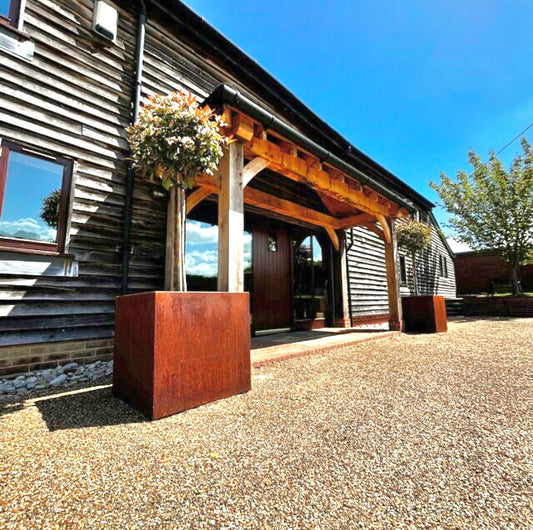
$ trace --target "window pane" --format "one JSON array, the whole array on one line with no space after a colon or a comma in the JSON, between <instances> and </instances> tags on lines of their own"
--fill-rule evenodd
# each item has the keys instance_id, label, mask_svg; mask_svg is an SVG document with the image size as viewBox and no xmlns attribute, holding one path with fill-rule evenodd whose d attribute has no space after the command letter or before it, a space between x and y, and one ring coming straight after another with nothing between
<instances>
[{"instance_id":1,"label":"window pane","mask_svg":"<svg viewBox=\"0 0 533 530\"><path fill-rule=\"evenodd\" d=\"M270 232L268 235L267 243L268 251L275 252L277 252L277 234L274 232Z\"/></svg>"},{"instance_id":2,"label":"window pane","mask_svg":"<svg viewBox=\"0 0 533 530\"><path fill-rule=\"evenodd\" d=\"M218 227L207 223L191 220L186 220L186 265L187 287L189 291L217 291L218 256Z\"/></svg>"},{"instance_id":3,"label":"window pane","mask_svg":"<svg viewBox=\"0 0 533 530\"><path fill-rule=\"evenodd\" d=\"M9 18L10 10L10 6L11 0L0 0L0 15Z\"/></svg>"},{"instance_id":4,"label":"window pane","mask_svg":"<svg viewBox=\"0 0 533 530\"><path fill-rule=\"evenodd\" d=\"M0 236L52 243L56 241L59 216L59 204L64 166L60 164L17 152L11 151L9 155L7 178L0 222Z\"/></svg>"}]
</instances>

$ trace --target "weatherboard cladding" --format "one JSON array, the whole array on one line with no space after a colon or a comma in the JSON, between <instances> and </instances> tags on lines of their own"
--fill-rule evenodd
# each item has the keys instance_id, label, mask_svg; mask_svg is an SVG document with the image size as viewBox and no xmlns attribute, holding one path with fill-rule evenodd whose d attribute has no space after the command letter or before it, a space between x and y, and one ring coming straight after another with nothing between
<instances>
[{"instance_id":1,"label":"weatherboard cladding","mask_svg":"<svg viewBox=\"0 0 533 530\"><path fill-rule=\"evenodd\" d=\"M124 126L129 125L137 25L135 3L119 3L119 24L116 45L109 46L100 41L91 30L93 9L93 0L27 0L23 28L35 42L35 55L31 63L0 49L0 137L75 159L67 252L78 262L78 276L48 276L2 272L0 276L0 346L31 343L112 337L113 329L114 299L120 290L122 229L125 189L127 147ZM143 96L184 88L204 98L221 82L228 83L272 113L287 119L287 110L265 102L250 90L250 79L241 80L207 49L197 50L172 29L174 25L163 26L157 17L149 16L146 32L146 47L144 57ZM165 205L148 184L136 180L133 200L132 249L128 284L132 292L159 289L163 287ZM359 313L387 312L382 245L372 234L366 233L357 271L351 267L355 311ZM295 120L292 125L302 130L301 121Z\"/></svg>"},{"instance_id":2,"label":"weatherboard cladding","mask_svg":"<svg viewBox=\"0 0 533 530\"><path fill-rule=\"evenodd\" d=\"M348 244L353 241L348 253L348 265L352 316L356 317L364 315L388 313L388 300L385 261L384 242L375 235L362 227L357 227L347 233ZM447 298L455 298L455 277L452 257L439 234L435 226L432 226L431 239L431 244L417 260L417 276L420 294L445 296ZM399 255L405 255L406 263L407 283L399 288L402 296L414 295L414 288L411 257L407 255L400 248ZM447 263L448 278L441 277L439 271L439 256L443 256Z\"/></svg>"}]
</instances>

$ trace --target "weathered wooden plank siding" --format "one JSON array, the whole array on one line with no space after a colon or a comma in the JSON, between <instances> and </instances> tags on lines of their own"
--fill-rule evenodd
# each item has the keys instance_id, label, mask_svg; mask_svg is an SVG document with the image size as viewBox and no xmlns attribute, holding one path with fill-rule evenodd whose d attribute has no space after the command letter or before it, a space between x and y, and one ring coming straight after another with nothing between
<instances>
[{"instance_id":1,"label":"weathered wooden plank siding","mask_svg":"<svg viewBox=\"0 0 533 530\"><path fill-rule=\"evenodd\" d=\"M348 243L353 242L348 252L348 276L352 316L355 317L388 313L388 301L385 262L384 243L376 235L361 227L357 227L347 234ZM417 276L420 290L420 294L431 294L440 295L450 298L455 298L455 278L452 258L435 229L433 227L431 247L427 249L417 263ZM410 257L406 256L407 278L407 284L401 286L400 292L403 297L414 293L414 288ZM447 261L448 277L444 278L439 275L439 255L443 255ZM399 255L406 255L400 249Z\"/></svg>"},{"instance_id":2,"label":"weathered wooden plank siding","mask_svg":"<svg viewBox=\"0 0 533 530\"><path fill-rule=\"evenodd\" d=\"M127 149L124 128L130 121L132 71L135 46L136 16L127 9L120 9L117 45L103 46L91 31L93 0L27 0L24 18L24 29L35 41L35 56L30 63L0 49L0 137L75 160L76 164L73 186L69 237L67 251L78 262L79 272L77 277L34 275L0 274L0 345L112 336L114 300L120 285L121 263L121 242L126 168L124 157ZM143 280L136 287L152 287Z\"/></svg>"},{"instance_id":3,"label":"weathered wooden plank siding","mask_svg":"<svg viewBox=\"0 0 533 530\"><path fill-rule=\"evenodd\" d=\"M434 226L431 235L432 237L431 246L423 252L422 256L417 256L416 260L417 266L417 277L419 286L420 294L430 294L439 295L449 298L456 298L455 274L453 263L453 259L439 236ZM406 263L407 285L401 285L401 294L404 295L414 294L414 288L411 257L400 250L400 254L405 255ZM443 256L447 263L447 277L441 276L439 269L439 256Z\"/></svg>"}]
</instances>

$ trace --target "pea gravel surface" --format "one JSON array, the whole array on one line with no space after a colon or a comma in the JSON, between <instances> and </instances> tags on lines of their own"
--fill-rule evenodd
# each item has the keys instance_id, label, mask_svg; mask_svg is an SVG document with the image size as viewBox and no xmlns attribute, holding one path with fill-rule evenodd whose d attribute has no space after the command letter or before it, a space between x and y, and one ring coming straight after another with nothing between
<instances>
[{"instance_id":1,"label":"pea gravel surface","mask_svg":"<svg viewBox=\"0 0 533 530\"><path fill-rule=\"evenodd\" d=\"M0 422L0 528L125 528L244 529L459 528L533 528L533 319L452 321L447 335L409 335L350 346L253 370L253 391L155 422L147 422L139 413L112 396L108 379L99 387L2 404Z\"/></svg>"}]
</instances>

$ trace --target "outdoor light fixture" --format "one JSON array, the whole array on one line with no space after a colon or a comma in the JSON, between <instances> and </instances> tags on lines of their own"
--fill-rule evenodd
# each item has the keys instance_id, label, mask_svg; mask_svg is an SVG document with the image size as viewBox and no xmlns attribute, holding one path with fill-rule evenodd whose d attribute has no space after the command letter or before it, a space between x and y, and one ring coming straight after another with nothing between
<instances>
[{"instance_id":1,"label":"outdoor light fixture","mask_svg":"<svg viewBox=\"0 0 533 530\"><path fill-rule=\"evenodd\" d=\"M116 42L118 21L118 14L116 9L102 0L96 0L94 6L93 26L93 30L100 35L110 40L114 43Z\"/></svg>"}]
</instances>

